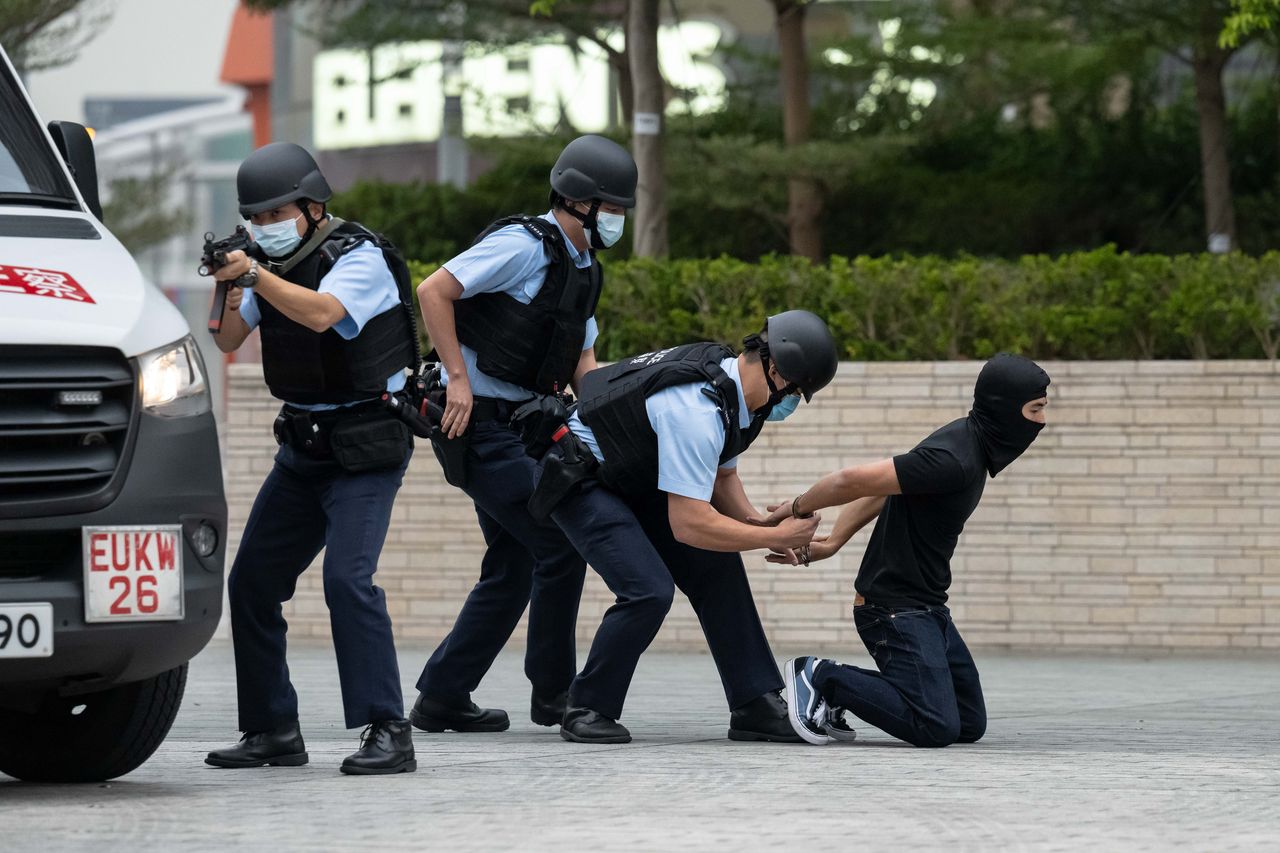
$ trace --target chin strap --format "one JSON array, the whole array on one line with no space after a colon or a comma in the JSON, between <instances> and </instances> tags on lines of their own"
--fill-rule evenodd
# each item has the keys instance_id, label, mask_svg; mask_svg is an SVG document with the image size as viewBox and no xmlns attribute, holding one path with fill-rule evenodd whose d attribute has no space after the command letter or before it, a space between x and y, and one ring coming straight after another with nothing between
<instances>
[{"instance_id":1,"label":"chin strap","mask_svg":"<svg viewBox=\"0 0 1280 853\"><path fill-rule=\"evenodd\" d=\"M598 233L598 215L601 204L601 200L593 199L589 211L585 214L571 207L567 200L562 200L560 207L568 213L568 214L581 222L584 229L588 234L591 247L598 251L609 248L603 244Z\"/></svg>"},{"instance_id":2,"label":"chin strap","mask_svg":"<svg viewBox=\"0 0 1280 853\"><path fill-rule=\"evenodd\" d=\"M766 406L759 410L766 417L772 409L787 396L796 392L799 388L794 383L790 383L781 388L775 385L770 374L771 361L769 347L766 339L761 334L755 333L744 338L744 348L748 350L755 349L759 351L761 364L767 386L771 392Z\"/></svg>"}]
</instances>

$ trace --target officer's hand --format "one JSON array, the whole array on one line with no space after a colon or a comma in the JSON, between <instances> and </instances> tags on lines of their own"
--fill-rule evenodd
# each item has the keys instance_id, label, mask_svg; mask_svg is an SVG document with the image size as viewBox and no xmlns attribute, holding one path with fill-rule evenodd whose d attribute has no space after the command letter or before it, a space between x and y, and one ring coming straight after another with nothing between
<instances>
[{"instance_id":1,"label":"officer's hand","mask_svg":"<svg viewBox=\"0 0 1280 853\"><path fill-rule=\"evenodd\" d=\"M473 406L473 397L468 379L452 380L447 387L446 396L446 403L441 425L446 437L452 439L464 433L467 428Z\"/></svg>"},{"instance_id":2,"label":"officer's hand","mask_svg":"<svg viewBox=\"0 0 1280 853\"><path fill-rule=\"evenodd\" d=\"M787 518L778 524L775 541L769 546L777 551L789 548L798 548L808 544L813 538L820 521L820 517L817 513L803 518Z\"/></svg>"},{"instance_id":3,"label":"officer's hand","mask_svg":"<svg viewBox=\"0 0 1280 853\"><path fill-rule=\"evenodd\" d=\"M816 536L806 548L802 546L798 549L788 549L770 554L765 557L768 562L786 565L794 565L807 564L828 558L840 549L829 542L829 536Z\"/></svg>"},{"instance_id":4,"label":"officer's hand","mask_svg":"<svg viewBox=\"0 0 1280 853\"><path fill-rule=\"evenodd\" d=\"M772 553L768 554L765 559L768 562L785 565L798 565L800 560L796 549L788 548L784 549L771 549Z\"/></svg>"},{"instance_id":5,"label":"officer's hand","mask_svg":"<svg viewBox=\"0 0 1280 853\"><path fill-rule=\"evenodd\" d=\"M244 251L237 250L227 254L225 264L214 271L214 278L223 281L232 281L248 273L250 266L249 259Z\"/></svg>"},{"instance_id":6,"label":"officer's hand","mask_svg":"<svg viewBox=\"0 0 1280 853\"><path fill-rule=\"evenodd\" d=\"M225 306L228 310L237 311L242 303L244 295L244 290L240 287L232 287L228 289Z\"/></svg>"},{"instance_id":7,"label":"officer's hand","mask_svg":"<svg viewBox=\"0 0 1280 853\"><path fill-rule=\"evenodd\" d=\"M760 526L777 526L783 521L791 517L790 511L791 507L791 502L787 501L779 504L768 505L769 515L763 518L754 517L747 519L747 523L754 524Z\"/></svg>"}]
</instances>

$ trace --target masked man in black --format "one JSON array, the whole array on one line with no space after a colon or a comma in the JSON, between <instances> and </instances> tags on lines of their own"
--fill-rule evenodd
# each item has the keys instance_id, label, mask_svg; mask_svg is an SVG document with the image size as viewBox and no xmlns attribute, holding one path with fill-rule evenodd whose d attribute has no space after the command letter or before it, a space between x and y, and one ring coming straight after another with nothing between
<instances>
[{"instance_id":1,"label":"masked man in black","mask_svg":"<svg viewBox=\"0 0 1280 853\"><path fill-rule=\"evenodd\" d=\"M854 624L878 667L878 672L811 656L790 659L783 669L792 726L803 739L817 745L852 739L854 733L843 724L844 710L900 739L924 748L976 742L986 731L986 712L978 671L946 607L951 558L965 523L978 505L988 474L994 477L1027 450L1045 424L1049 375L1035 363L1017 355L999 354L985 365L976 382L974 406L968 416L940 428L907 454L831 473L793 501L773 507L769 522L812 513L824 507L846 504L830 536L817 539L798 558L805 562L829 557L870 521L878 518L855 583ZM786 555L770 555L771 562L791 562Z\"/></svg>"}]
</instances>

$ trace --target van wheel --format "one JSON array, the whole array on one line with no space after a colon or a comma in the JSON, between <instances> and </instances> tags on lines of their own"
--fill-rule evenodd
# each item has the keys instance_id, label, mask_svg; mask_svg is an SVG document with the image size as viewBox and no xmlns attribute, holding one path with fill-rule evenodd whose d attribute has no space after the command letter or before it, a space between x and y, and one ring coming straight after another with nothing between
<instances>
[{"instance_id":1,"label":"van wheel","mask_svg":"<svg viewBox=\"0 0 1280 853\"><path fill-rule=\"evenodd\" d=\"M164 740L178 712L184 691L188 667L187 663L144 681L121 685L96 693L66 697L50 695L34 714L0 709L0 771L19 779L36 782L97 782L127 774L144 763Z\"/></svg>"}]
</instances>

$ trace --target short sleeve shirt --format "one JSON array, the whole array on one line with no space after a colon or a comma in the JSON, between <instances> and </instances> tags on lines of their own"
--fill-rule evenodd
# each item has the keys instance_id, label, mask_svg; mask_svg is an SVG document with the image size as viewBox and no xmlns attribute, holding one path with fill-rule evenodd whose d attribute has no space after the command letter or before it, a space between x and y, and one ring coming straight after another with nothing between
<instances>
[{"instance_id":1,"label":"short sleeve shirt","mask_svg":"<svg viewBox=\"0 0 1280 853\"><path fill-rule=\"evenodd\" d=\"M399 294L394 277L386 263L381 249L366 240L341 256L321 280L317 292L332 294L343 306L346 315L332 328L346 341L355 338L372 318L399 305ZM254 290L247 287L240 308L241 317L250 329L256 328L261 320L261 310ZM406 384L403 371L396 371L387 381L387 391L399 391ZM337 408L332 404L312 404L306 405L291 403L294 407L315 410Z\"/></svg>"},{"instance_id":2,"label":"short sleeve shirt","mask_svg":"<svg viewBox=\"0 0 1280 853\"><path fill-rule=\"evenodd\" d=\"M550 260L542 241L520 224L502 227L443 265L462 285L462 300L486 293L505 293L528 305L542 288ZM524 400L533 396L529 390L486 374L477 367L477 352L462 344L461 349L473 395L512 400ZM564 234L564 241L576 267L583 270L592 264L590 251L579 251ZM594 316L586 321L583 350L592 348L598 336L598 326ZM540 217L560 227L552 211ZM447 375L441 380L447 385Z\"/></svg>"},{"instance_id":3,"label":"short sleeve shirt","mask_svg":"<svg viewBox=\"0 0 1280 853\"><path fill-rule=\"evenodd\" d=\"M950 561L964 526L978 504L986 482L985 454L965 419L957 420L935 432L910 451L893 459L902 494L887 497L872 534L854 587L870 603L889 607L942 606L946 601L951 580Z\"/></svg>"},{"instance_id":4,"label":"short sleeve shirt","mask_svg":"<svg viewBox=\"0 0 1280 853\"><path fill-rule=\"evenodd\" d=\"M724 425L717 404L702 391L711 387L710 383L696 382L664 389L646 399L646 413L658 439L658 488L662 491L708 502L713 492L718 468L731 468L737 465L736 458L720 463L726 437ZM737 358L722 359L720 366L733 382L738 398L739 426L744 429L750 426L752 416L743 398ZM569 423L570 428L591 450L597 460L603 461L604 457L594 434L574 412Z\"/></svg>"}]
</instances>

